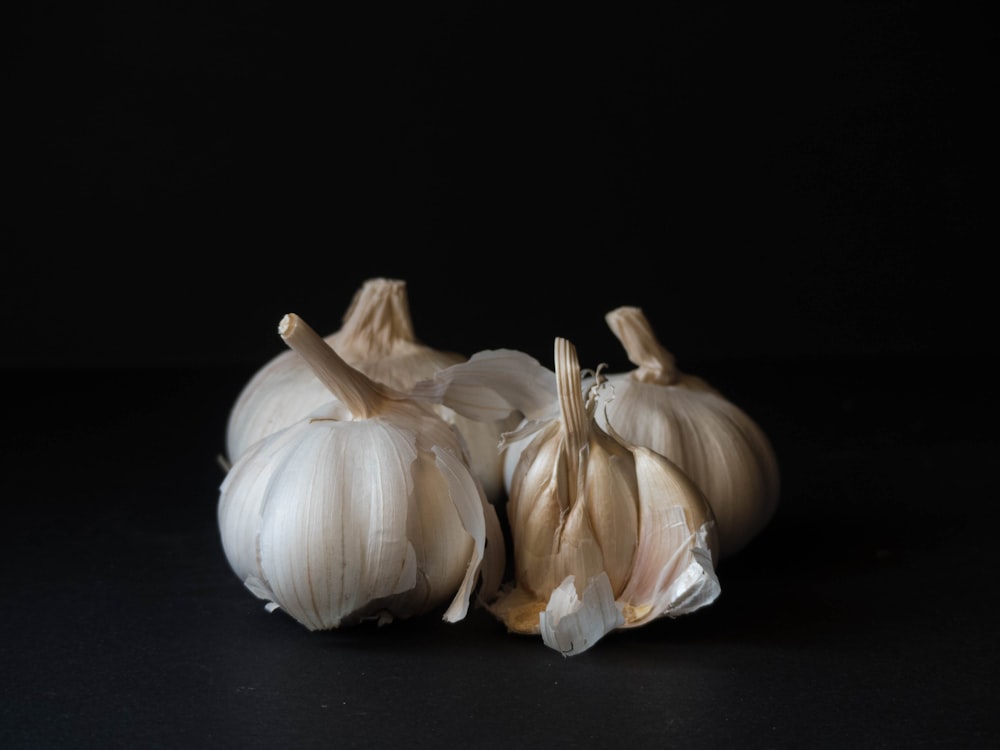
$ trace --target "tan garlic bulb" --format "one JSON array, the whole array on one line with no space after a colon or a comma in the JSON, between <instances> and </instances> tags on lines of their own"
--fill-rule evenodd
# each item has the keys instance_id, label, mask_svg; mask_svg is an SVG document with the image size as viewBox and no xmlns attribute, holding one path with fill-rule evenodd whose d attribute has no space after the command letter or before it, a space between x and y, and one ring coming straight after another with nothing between
<instances>
[{"instance_id":1,"label":"tan garlic bulb","mask_svg":"<svg viewBox=\"0 0 1000 750\"><path fill-rule=\"evenodd\" d=\"M485 604L500 587L506 556L500 520L466 461L457 433L429 406L377 382L350 366L298 316L288 315L282 319L278 333L326 387L332 398L303 418L255 442L234 462L220 488L218 520L225 555L237 576L271 609L280 608L310 630L341 628L370 620L382 623L423 614L447 603L444 618L452 623L465 617L474 592Z\"/></svg>"},{"instance_id":2,"label":"tan garlic bulb","mask_svg":"<svg viewBox=\"0 0 1000 750\"><path fill-rule=\"evenodd\" d=\"M568 656L586 651L611 630L635 627L664 616L678 616L712 603L721 589L713 568L718 544L711 509L701 491L675 464L648 448L631 444L596 423L594 390L585 393L575 347L564 338L555 339L555 374L524 353L509 349L475 353L468 362L448 367L414 389L422 398L439 399L473 418L494 420L512 411L522 418L518 428L505 434L501 449L515 456L506 508L513 548L515 580L489 608L513 633L540 634L545 644Z\"/></svg>"},{"instance_id":3,"label":"tan garlic bulb","mask_svg":"<svg viewBox=\"0 0 1000 750\"><path fill-rule=\"evenodd\" d=\"M701 488L710 503L718 528L720 557L725 558L737 553L766 526L777 508L780 481L779 468L772 445L760 427L744 412L701 378L681 372L675 365L674 357L661 345L641 308L623 305L605 315L610 328L623 345L630 360L637 366L633 371L597 376L607 381L601 388L602 404L595 412L598 422L630 442L650 448L672 460Z\"/></svg>"},{"instance_id":4,"label":"tan garlic bulb","mask_svg":"<svg viewBox=\"0 0 1000 750\"><path fill-rule=\"evenodd\" d=\"M560 409L558 417L541 426L521 453L513 473L507 509L513 546L516 584L490 607L514 633L541 633L546 644L568 655L586 650L610 629L638 627L662 616L676 616L712 603L720 591L713 565L717 546L713 514L703 494L676 465L650 449L634 445L601 428L594 419L595 400L585 401L575 347L564 338L555 339L555 368Z\"/></svg>"},{"instance_id":5,"label":"tan garlic bulb","mask_svg":"<svg viewBox=\"0 0 1000 750\"><path fill-rule=\"evenodd\" d=\"M344 316L341 329L323 338L349 364L376 381L404 391L443 368L467 360L463 355L430 347L416 338L409 307L406 283L398 279L373 278L366 281L356 292ZM298 420L331 398L331 393L294 351L285 351L274 358L254 374L241 391L229 415L226 436L226 450L230 462L234 461L258 440ZM495 500L502 495L502 463L496 449L504 425L470 420L443 406L438 406L439 414L458 430L466 444L469 462L490 498Z\"/></svg>"}]
</instances>

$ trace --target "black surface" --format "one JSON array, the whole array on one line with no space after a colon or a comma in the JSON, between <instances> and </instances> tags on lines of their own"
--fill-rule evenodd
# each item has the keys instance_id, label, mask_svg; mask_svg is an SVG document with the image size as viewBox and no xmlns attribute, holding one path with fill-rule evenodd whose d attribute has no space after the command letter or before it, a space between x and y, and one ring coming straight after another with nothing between
<instances>
[{"instance_id":1,"label":"black surface","mask_svg":"<svg viewBox=\"0 0 1000 750\"><path fill-rule=\"evenodd\" d=\"M417 741L427 747L600 746L624 741L674 747L746 747L985 748L995 746L1000 734L996 713L997 631L995 538L996 370L968 361L957 393L913 379L919 362L893 360L843 362L727 362L701 368L769 431L783 466L784 491L779 512L761 537L718 569L723 593L713 605L694 614L611 635L583 654L565 659L534 638L510 635L481 609L450 625L433 616L376 627L312 634L279 611L270 615L233 575L222 554L215 518L225 414L246 373L225 369L41 371L4 374L5 392L20 394L3 438L2 473L10 534L0 553L8 575L0 630L4 695L0 717L0 745L6 748L356 747Z\"/></svg>"},{"instance_id":2,"label":"black surface","mask_svg":"<svg viewBox=\"0 0 1000 750\"><path fill-rule=\"evenodd\" d=\"M7 45L2 289L0 492L6 534L0 552L5 578L0 633L0 748L18 750L77 748L236 748L391 747L992 748L1000 744L996 583L998 363L994 276L986 261L995 242L996 26L983 3L942 8L899 2L801 4L671 3L646 8L531 8L500 4L340 8L255 2L178 4L32 2L12 12ZM607 637L588 652L566 660L536 639L510 636L482 610L451 626L434 617L347 632L311 633L250 595L226 565L215 520L226 414L246 378L283 347L274 330L283 314L295 311L322 333L335 331L355 289L375 275L407 280L416 334L430 345L468 354L495 346L523 349L550 366L553 336L570 338L585 366L628 367L602 316L617 304L640 305L683 370L706 377L758 421L775 443L783 478L780 510L760 538L719 569L723 595L702 612Z\"/></svg>"}]
</instances>

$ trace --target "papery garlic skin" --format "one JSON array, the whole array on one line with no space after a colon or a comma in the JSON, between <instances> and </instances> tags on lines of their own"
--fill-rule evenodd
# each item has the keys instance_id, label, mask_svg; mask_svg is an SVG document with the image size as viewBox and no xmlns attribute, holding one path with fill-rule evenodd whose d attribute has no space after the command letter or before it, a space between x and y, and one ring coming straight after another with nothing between
<instances>
[{"instance_id":1,"label":"papery garlic skin","mask_svg":"<svg viewBox=\"0 0 1000 750\"><path fill-rule=\"evenodd\" d=\"M602 572L590 580L584 587L582 597L577 592L575 576L571 574L553 591L544 610L538 614L539 630L545 643L561 653L568 655L584 652L609 632L624 625L624 618L618 606L607 574Z\"/></svg>"},{"instance_id":2,"label":"papery garlic skin","mask_svg":"<svg viewBox=\"0 0 1000 750\"><path fill-rule=\"evenodd\" d=\"M718 530L720 559L730 557L740 551L767 525L777 508L780 485L779 467L771 442L754 420L704 380L677 370L673 356L661 346L640 308L625 305L609 312L605 318L637 368L630 372L602 374L605 383L600 388L602 404L595 411L596 420L605 430L610 428L631 443L648 447L677 464L702 490L712 508Z\"/></svg>"},{"instance_id":3,"label":"papery garlic skin","mask_svg":"<svg viewBox=\"0 0 1000 750\"><path fill-rule=\"evenodd\" d=\"M310 630L338 628L372 619L384 622L423 614L451 600L443 616L452 623L465 617L474 590L485 603L499 587L505 562L502 532L497 514L465 460L463 448L453 429L430 408L376 383L348 365L296 316L285 316L280 331L291 347L326 371L318 373L338 396L305 418L256 442L233 464L220 488L218 518L224 551L233 570L254 594L281 608Z\"/></svg>"},{"instance_id":4,"label":"papery garlic skin","mask_svg":"<svg viewBox=\"0 0 1000 750\"><path fill-rule=\"evenodd\" d=\"M373 278L365 281L355 294L344 315L341 328L323 338L346 362L376 381L405 392L419 381L446 367L467 360L462 354L433 348L417 339L414 332L405 282L397 279ZM331 399L331 393L294 351L285 351L275 357L256 372L241 390L230 412L226 433L226 453L231 463L259 440L299 420ZM468 419L443 406L438 406L438 414L457 429L465 444L469 462L490 498L494 500L502 496L502 461L495 449L505 424L495 424Z\"/></svg>"}]
</instances>

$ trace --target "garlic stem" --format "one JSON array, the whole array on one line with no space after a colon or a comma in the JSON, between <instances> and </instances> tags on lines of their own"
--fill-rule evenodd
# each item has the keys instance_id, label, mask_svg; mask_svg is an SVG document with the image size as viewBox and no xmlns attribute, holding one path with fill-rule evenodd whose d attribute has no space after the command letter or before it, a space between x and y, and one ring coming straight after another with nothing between
<instances>
[{"instance_id":1,"label":"garlic stem","mask_svg":"<svg viewBox=\"0 0 1000 750\"><path fill-rule=\"evenodd\" d=\"M285 315L279 323L278 333L287 345L301 356L324 384L348 409L356 418L367 419L377 414L385 398L380 385L346 363L318 333L293 312Z\"/></svg>"},{"instance_id":2,"label":"garlic stem","mask_svg":"<svg viewBox=\"0 0 1000 750\"><path fill-rule=\"evenodd\" d=\"M582 383L576 347L566 339L556 337L554 350L555 368L566 450L570 464L570 476L576 479L579 462L579 454L581 447L587 442L589 428L582 395Z\"/></svg>"},{"instance_id":3,"label":"garlic stem","mask_svg":"<svg viewBox=\"0 0 1000 750\"><path fill-rule=\"evenodd\" d=\"M403 342L417 343L409 307L406 283L402 280L383 278L373 278L366 281L354 296L342 320L342 326L336 337L343 342L360 341L365 343L367 357L386 356Z\"/></svg>"},{"instance_id":4,"label":"garlic stem","mask_svg":"<svg viewBox=\"0 0 1000 750\"><path fill-rule=\"evenodd\" d=\"M651 325L639 307L633 306L622 306L606 314L606 322L622 344L630 361L639 368L632 375L641 382L656 383L662 385L673 385L679 378L674 356L661 345Z\"/></svg>"}]
</instances>

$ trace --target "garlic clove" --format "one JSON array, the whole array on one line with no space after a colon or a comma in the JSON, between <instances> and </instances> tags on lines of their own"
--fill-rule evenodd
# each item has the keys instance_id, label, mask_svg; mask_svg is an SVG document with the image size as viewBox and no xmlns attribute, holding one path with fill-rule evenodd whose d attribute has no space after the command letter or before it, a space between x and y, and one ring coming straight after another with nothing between
<instances>
[{"instance_id":1,"label":"garlic clove","mask_svg":"<svg viewBox=\"0 0 1000 750\"><path fill-rule=\"evenodd\" d=\"M625 627L639 626L664 615L674 617L692 612L713 602L721 590L714 567L718 557L717 525L707 499L687 476L673 464L654 451L635 446L636 476L640 479L638 525L641 530L632 565L632 572L620 596L625 605Z\"/></svg>"},{"instance_id":2,"label":"garlic clove","mask_svg":"<svg viewBox=\"0 0 1000 750\"><path fill-rule=\"evenodd\" d=\"M405 392L417 382L446 367L467 360L463 355L430 347L416 338L409 306L406 283L399 279L373 278L365 281L355 294L344 315L341 328L323 338L346 362L376 381ZM226 429L226 451L230 462L234 461L258 440L293 423L331 399L330 391L294 351L285 351L275 357L256 372L244 386L231 409ZM502 461L495 448L505 424L494 424L461 416L445 406L438 406L439 414L457 429L464 443L469 462L490 498L495 500L502 495Z\"/></svg>"},{"instance_id":3,"label":"garlic clove","mask_svg":"<svg viewBox=\"0 0 1000 750\"><path fill-rule=\"evenodd\" d=\"M762 429L744 412L704 380L678 370L673 357L659 342L648 320L639 307L623 306L610 311L605 319L637 368L630 372L601 374L606 383L600 388L603 404L595 413L603 429L612 428L627 441L650 448L676 463L698 485L707 497L717 523L721 559L736 554L767 525L777 507L780 483L779 469L774 450Z\"/></svg>"},{"instance_id":4,"label":"garlic clove","mask_svg":"<svg viewBox=\"0 0 1000 750\"><path fill-rule=\"evenodd\" d=\"M310 630L336 628L375 618L380 622L419 615L450 600L443 618L452 623L465 617L473 593L485 604L501 585L506 556L499 519L465 460L464 449L453 428L429 407L371 379L349 365L296 315L285 316L279 330L288 345L305 360L336 397L301 420L256 442L234 463L220 487L218 517L224 551L234 571L254 594L281 608Z\"/></svg>"}]
</instances>

